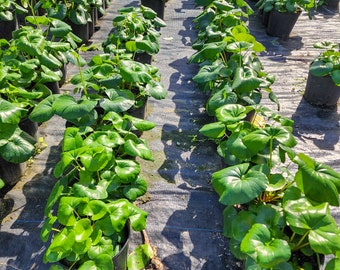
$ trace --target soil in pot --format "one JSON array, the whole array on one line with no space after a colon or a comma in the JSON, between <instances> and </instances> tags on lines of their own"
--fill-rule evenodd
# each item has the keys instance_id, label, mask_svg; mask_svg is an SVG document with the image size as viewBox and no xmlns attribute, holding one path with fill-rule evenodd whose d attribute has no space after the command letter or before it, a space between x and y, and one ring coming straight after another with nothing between
<instances>
[{"instance_id":1,"label":"soil in pot","mask_svg":"<svg viewBox=\"0 0 340 270\"><path fill-rule=\"evenodd\" d=\"M279 12L275 10L273 10L269 12L268 24L266 28L266 33L271 36L278 37L284 40L288 39L291 32L293 28L301 13L301 11L299 12Z\"/></svg>"},{"instance_id":2,"label":"soil in pot","mask_svg":"<svg viewBox=\"0 0 340 270\"><path fill-rule=\"evenodd\" d=\"M328 108L335 107L337 103L340 96L340 87L335 85L331 77L327 76L320 77L314 76L309 72L307 80L306 88L303 96L307 102L313 105L320 107Z\"/></svg>"},{"instance_id":3,"label":"soil in pot","mask_svg":"<svg viewBox=\"0 0 340 270\"><path fill-rule=\"evenodd\" d=\"M18 21L16 16L13 17L15 18L11 21L0 21L0 39L12 40L12 32L18 29Z\"/></svg>"}]
</instances>

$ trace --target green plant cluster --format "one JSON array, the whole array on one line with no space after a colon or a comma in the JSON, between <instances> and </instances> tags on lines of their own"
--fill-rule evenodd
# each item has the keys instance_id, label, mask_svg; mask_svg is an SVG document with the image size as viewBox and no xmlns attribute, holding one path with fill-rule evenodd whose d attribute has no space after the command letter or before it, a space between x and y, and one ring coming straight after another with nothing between
<instances>
[{"instance_id":1,"label":"green plant cluster","mask_svg":"<svg viewBox=\"0 0 340 270\"><path fill-rule=\"evenodd\" d=\"M0 0L0 21L13 21L15 18L16 14L24 14L28 13L28 11L27 6L29 1L25 0L20 1L10 0Z\"/></svg>"},{"instance_id":2,"label":"green plant cluster","mask_svg":"<svg viewBox=\"0 0 340 270\"><path fill-rule=\"evenodd\" d=\"M245 10L246 4L242 1L227 1L223 0L205 1L196 0L196 4L203 7L203 12L194 19L198 32L198 39L194 46L198 51L190 58L192 62L199 63L200 69L193 79L202 91L207 91L210 95L206 105L206 110L215 120L201 127L200 132L216 143L218 153L224 160L226 167L212 174L212 186L218 194L220 203L225 205L223 234L229 239L229 248L236 258L243 261L245 269L319 269L324 255L332 255L333 259L328 262L325 269L339 269L340 231L330 211L330 206L339 206L340 174L328 166L317 161L303 153L297 153L294 148L297 143L292 133L293 121L260 104L262 92L267 92L272 101L278 103L270 87L275 79L264 72L256 53L264 49L249 32L244 22L249 13L241 13L240 9Z\"/></svg>"},{"instance_id":3,"label":"green plant cluster","mask_svg":"<svg viewBox=\"0 0 340 270\"><path fill-rule=\"evenodd\" d=\"M330 76L335 84L340 87L340 56L339 45L335 43L327 41L322 42L314 43L314 47L323 50L312 62L309 69L312 75L319 77L326 76Z\"/></svg>"},{"instance_id":4,"label":"green plant cluster","mask_svg":"<svg viewBox=\"0 0 340 270\"><path fill-rule=\"evenodd\" d=\"M256 7L257 7L265 12L270 12L271 10L275 10L279 12L288 12L292 13L297 12L301 12L302 10L307 11L309 14L311 10L317 6L317 1L313 0L260 0L256 3Z\"/></svg>"},{"instance_id":5,"label":"green plant cluster","mask_svg":"<svg viewBox=\"0 0 340 270\"><path fill-rule=\"evenodd\" d=\"M7 161L15 163L20 163L26 161L35 154L35 139L20 128L22 122L26 120L36 105L43 99L52 93L47 83L58 83L61 79L63 75L61 70L62 66L68 62L68 55L72 51L75 44L76 37L72 34L71 29L67 24L59 20L42 17L31 16L26 19L36 26L23 26L19 29L13 32L13 38L9 41L4 39L0 40L0 45L2 49L0 53L0 118L1 135L0 152L0 156ZM46 39L49 34L52 39ZM58 38L60 41L53 41ZM41 29L45 26L45 30Z\"/></svg>"},{"instance_id":6,"label":"green plant cluster","mask_svg":"<svg viewBox=\"0 0 340 270\"><path fill-rule=\"evenodd\" d=\"M63 269L59 262L68 265L68 269L114 269L112 258L118 253L128 236L126 229L131 226L134 231L142 231L146 226L147 213L135 205L135 201L147 192L147 181L140 175L141 169L139 159L152 161L153 157L146 140L140 136L141 132L152 129L155 124L136 115L136 110L144 108L149 97L161 99L168 93L160 81L160 75L157 68L151 65L134 61L131 54L126 54L123 49L112 53L100 52L87 61L78 53L72 51L68 60L79 68L79 72L70 79L74 87L74 93L49 95L36 105L29 116L30 120L37 122L46 122L56 115L66 120L66 127L63 138L60 160L53 169L57 181L48 199L45 210L46 219L40 236L44 242L51 240L44 255L44 262L53 264L54 269ZM128 264L129 269L142 269L153 255L151 245L144 244L139 246L129 259ZM90 48L83 45L79 48L79 52L85 52Z\"/></svg>"},{"instance_id":7,"label":"green plant cluster","mask_svg":"<svg viewBox=\"0 0 340 270\"><path fill-rule=\"evenodd\" d=\"M119 15L113 19L113 29L102 45L105 52L115 53L119 50L126 50L127 53L133 53L133 60L136 56L136 54L145 53L152 55L159 53L159 40L160 34L159 29L166 26L165 22L157 16L157 14L151 9L141 5L139 8L129 7L118 9Z\"/></svg>"},{"instance_id":8,"label":"green plant cluster","mask_svg":"<svg viewBox=\"0 0 340 270\"><path fill-rule=\"evenodd\" d=\"M91 14L91 9L96 8L101 14L105 14L105 10L103 7L103 0L79 0L73 1L65 0L67 1L53 0L38 0L35 6L35 9L41 9L46 11L48 17L57 19L62 20L68 20L72 22L77 25L84 25L92 21Z\"/></svg>"}]
</instances>

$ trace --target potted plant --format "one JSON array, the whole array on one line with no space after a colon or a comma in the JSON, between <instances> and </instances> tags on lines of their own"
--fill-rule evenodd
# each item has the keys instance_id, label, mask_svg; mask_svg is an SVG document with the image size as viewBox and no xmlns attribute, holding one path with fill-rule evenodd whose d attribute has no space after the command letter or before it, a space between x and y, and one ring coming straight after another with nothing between
<instances>
[{"instance_id":1,"label":"potted plant","mask_svg":"<svg viewBox=\"0 0 340 270\"><path fill-rule=\"evenodd\" d=\"M36 3L35 9L40 8L46 10L48 17L55 18L68 23L72 27L73 33L81 39L83 43L88 43L90 37L89 30L89 22L91 22L91 4L97 4L97 2L91 3L87 1L68 1L46 0L41 0Z\"/></svg>"},{"instance_id":2,"label":"potted plant","mask_svg":"<svg viewBox=\"0 0 340 270\"><path fill-rule=\"evenodd\" d=\"M113 20L113 29L109 36L102 44L104 51L108 53L115 53L118 49L123 49L132 54L132 58L143 63L151 64L151 56L159 52L159 42L158 40L160 36L159 28L166 26L164 21L157 17L157 14L152 9L142 6L138 7L129 7L118 9L119 14Z\"/></svg>"},{"instance_id":3,"label":"potted plant","mask_svg":"<svg viewBox=\"0 0 340 270\"><path fill-rule=\"evenodd\" d=\"M8 40L12 39L12 32L17 29L18 29L18 22L16 14L19 13L27 13L27 10L17 3L17 1L13 0L1 0L0 3L0 38L3 38Z\"/></svg>"},{"instance_id":4,"label":"potted plant","mask_svg":"<svg viewBox=\"0 0 340 270\"><path fill-rule=\"evenodd\" d=\"M225 219L224 235L230 239L230 247L233 254L240 260L244 260L246 270L250 267L268 269L276 268L295 269L299 267L320 267L324 255L332 254L335 258L339 247L340 231L330 212L330 205L339 206L339 174L329 167L319 163L304 154L298 154L293 149L296 144L291 128L293 121L284 118L266 108L257 107L256 112L264 117L265 121L262 126L245 120L248 108L238 104L228 104L219 108L216 112L218 123L204 125L201 130L204 135L217 139L219 143L218 151L226 160L230 166L212 174L212 185L220 197L220 202L226 206L223 214Z\"/></svg>"},{"instance_id":5,"label":"potted plant","mask_svg":"<svg viewBox=\"0 0 340 270\"><path fill-rule=\"evenodd\" d=\"M282 38L283 40L288 39L291 32L302 11L302 10L307 11L310 17L310 10L315 7L315 0L261 0L257 2L256 6L263 12L263 16L267 16L267 19L263 20L265 25L267 34L273 36Z\"/></svg>"},{"instance_id":6,"label":"potted plant","mask_svg":"<svg viewBox=\"0 0 340 270\"><path fill-rule=\"evenodd\" d=\"M332 107L336 106L338 100L340 95L340 54L338 45L332 42L326 41L322 41L324 42L315 43L314 47L324 50L316 57L315 57L309 67L309 71L305 90L304 95L305 100L311 104L318 106L325 107Z\"/></svg>"},{"instance_id":7,"label":"potted plant","mask_svg":"<svg viewBox=\"0 0 340 270\"><path fill-rule=\"evenodd\" d=\"M145 159L152 160L151 152L144 142L126 129L126 122L119 114L111 112L101 118L103 123L91 127L86 125L82 127L69 127L65 130L60 163L55 166L54 173L58 180L47 202L45 212L47 218L41 234L43 240L47 241L51 233L55 234L45 254L44 261L52 263L61 262L66 263L70 270L74 267L81 269L91 266L102 267L113 270L113 263L112 258L118 253L127 241L129 226L136 231L145 229L147 213L131 203L146 192L146 181L139 176L140 168L139 164L131 158L138 156ZM126 269L127 257L116 263L117 269ZM58 211L53 215L54 204L58 204Z\"/></svg>"}]
</instances>

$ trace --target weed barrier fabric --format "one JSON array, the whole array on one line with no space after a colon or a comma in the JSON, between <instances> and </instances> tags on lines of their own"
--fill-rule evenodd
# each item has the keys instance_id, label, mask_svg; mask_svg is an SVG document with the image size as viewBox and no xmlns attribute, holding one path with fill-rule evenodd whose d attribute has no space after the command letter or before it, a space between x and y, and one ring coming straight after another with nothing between
<instances>
[{"instance_id":1,"label":"weed barrier fabric","mask_svg":"<svg viewBox=\"0 0 340 270\"><path fill-rule=\"evenodd\" d=\"M155 162L141 161L144 178L148 181L148 194L139 202L139 206L148 212L147 233L165 267L171 270L222 270L226 269L239 270L241 266L230 253L227 240L222 234L223 226L222 212L224 207L218 203L218 197L211 187L210 181L212 173L222 168L222 163L216 152L215 146L200 136L198 130L208 121L204 108L207 96L199 91L191 79L198 72L198 65L188 64L188 59L194 52L191 46L195 39L196 32L191 21L202 11L194 6L194 1L168 0L166 4L164 16L167 27L161 29L160 51L154 58L152 64L158 67L164 84L169 91L166 100L149 100L147 119L156 123L154 129L143 134L154 154ZM340 42L340 36L335 35L338 31L338 16L327 16L323 14L314 14L315 19L310 21L307 15L303 12L294 28L289 39L284 41L266 35L265 30L256 14L247 22L253 35L266 46L267 50L259 56L266 72L276 75L276 79L273 89L281 104L281 113L295 121L294 134L298 142L297 151L303 152L340 171L339 116L336 110L324 110L310 106L302 98L310 60L319 53L312 45L316 41L327 40L331 37L333 42ZM42 264L43 253L46 247L40 240L39 236L44 214L46 200L55 180L52 176L53 167L58 160L64 124L59 118L54 118L49 122L40 126L40 133L45 139L48 146L35 160L21 181L1 198L0 203L5 206L0 213L1 220L0 231L0 269L8 270L49 269L49 265ZM114 1L110 4L107 14L101 18L99 31L95 32L92 40L94 44L103 42L112 28L112 20L119 7L140 4L136 1ZM130 247L141 243L140 235L135 233ZM77 71L72 66L68 68L69 77ZM62 87L62 91L72 91L71 86L67 84ZM340 216L338 209L334 209L334 215L339 222ZM265 98L265 105L272 106ZM95 53L89 51L89 57Z\"/></svg>"}]
</instances>

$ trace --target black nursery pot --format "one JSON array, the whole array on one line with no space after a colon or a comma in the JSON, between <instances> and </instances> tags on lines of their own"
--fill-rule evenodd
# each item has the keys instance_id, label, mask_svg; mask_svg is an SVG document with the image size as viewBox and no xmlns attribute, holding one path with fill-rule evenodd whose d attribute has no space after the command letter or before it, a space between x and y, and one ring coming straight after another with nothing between
<instances>
[{"instance_id":1,"label":"black nursery pot","mask_svg":"<svg viewBox=\"0 0 340 270\"><path fill-rule=\"evenodd\" d=\"M11 21L0 21L0 39L12 40L12 32L18 29L18 21L16 16L13 17L15 18Z\"/></svg>"},{"instance_id":2,"label":"black nursery pot","mask_svg":"<svg viewBox=\"0 0 340 270\"><path fill-rule=\"evenodd\" d=\"M271 36L278 37L284 40L288 39L291 32L297 20L301 13L301 11L299 12L279 12L275 10L271 10L269 14L268 23L266 30L266 33Z\"/></svg>"},{"instance_id":3,"label":"black nursery pot","mask_svg":"<svg viewBox=\"0 0 340 270\"><path fill-rule=\"evenodd\" d=\"M147 54L149 53L144 52L142 53L136 53L134 59L135 61L145 64L151 64L152 60L152 55Z\"/></svg>"},{"instance_id":4,"label":"black nursery pot","mask_svg":"<svg viewBox=\"0 0 340 270\"><path fill-rule=\"evenodd\" d=\"M335 84L330 76L325 76L321 77L313 76L310 72L307 79L306 88L303 96L307 102L313 105L320 107L333 107L337 105L338 100L340 96L340 87Z\"/></svg>"},{"instance_id":5,"label":"black nursery pot","mask_svg":"<svg viewBox=\"0 0 340 270\"><path fill-rule=\"evenodd\" d=\"M164 19L164 12L165 4L165 0L141 0L141 4L146 7L148 7L155 11L157 13L157 17Z\"/></svg>"},{"instance_id":6,"label":"black nursery pot","mask_svg":"<svg viewBox=\"0 0 340 270\"><path fill-rule=\"evenodd\" d=\"M76 24L69 20L67 20L67 23L71 26L72 30L72 32L80 38L82 39L83 43L88 43L90 38L89 24L88 23L84 24Z\"/></svg>"}]
</instances>

